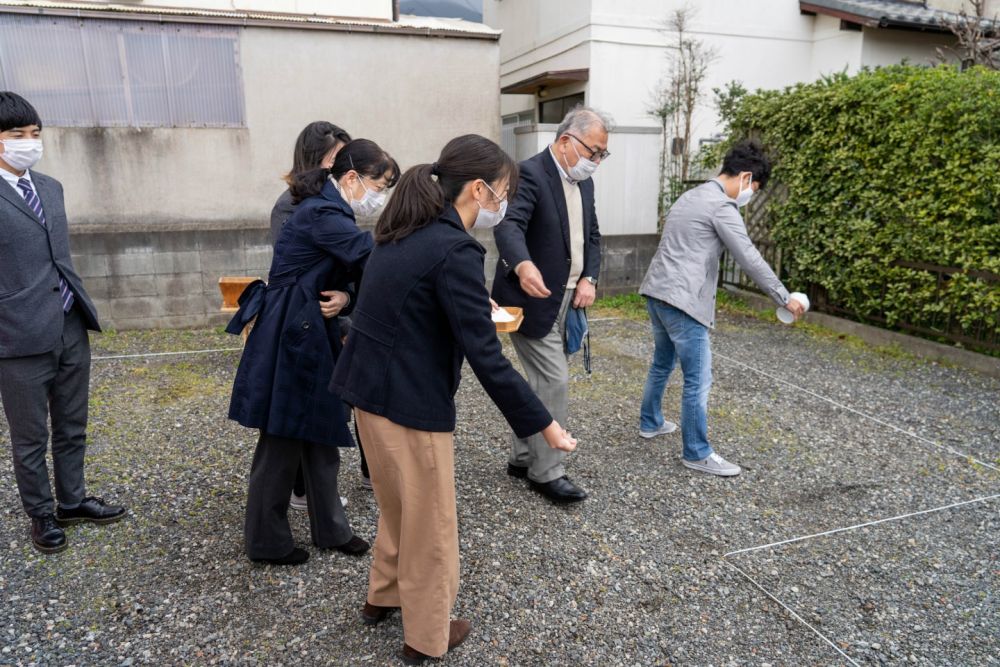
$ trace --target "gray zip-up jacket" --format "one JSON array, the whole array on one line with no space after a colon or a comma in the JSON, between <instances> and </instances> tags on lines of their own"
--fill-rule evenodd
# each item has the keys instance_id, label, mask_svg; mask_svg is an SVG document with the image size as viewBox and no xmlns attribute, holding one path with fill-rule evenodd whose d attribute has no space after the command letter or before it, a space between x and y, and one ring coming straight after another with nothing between
<instances>
[{"instance_id":1,"label":"gray zip-up jacket","mask_svg":"<svg viewBox=\"0 0 1000 667\"><path fill-rule=\"evenodd\" d=\"M668 213L659 245L639 290L641 295L654 298L676 307L707 327L714 327L716 296L720 255L726 248L746 274L778 305L787 304L790 294L751 242L735 201L726 195L721 182L713 179L683 194L673 205Z\"/></svg>"}]
</instances>

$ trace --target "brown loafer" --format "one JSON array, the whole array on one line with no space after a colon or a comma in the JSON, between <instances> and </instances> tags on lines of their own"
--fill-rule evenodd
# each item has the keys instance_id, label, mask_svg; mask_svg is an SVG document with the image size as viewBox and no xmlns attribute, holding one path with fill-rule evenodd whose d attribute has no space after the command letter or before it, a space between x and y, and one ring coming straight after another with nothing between
<instances>
[{"instance_id":1,"label":"brown loafer","mask_svg":"<svg viewBox=\"0 0 1000 667\"><path fill-rule=\"evenodd\" d=\"M386 618L390 613L398 609L398 607L385 607L374 605L366 602L360 614L361 619L364 624L371 626L376 625Z\"/></svg>"},{"instance_id":2,"label":"brown loafer","mask_svg":"<svg viewBox=\"0 0 1000 667\"><path fill-rule=\"evenodd\" d=\"M450 651L460 645L467 637L471 629L471 623L465 620L457 619L450 622L448 649ZM416 650L404 643L401 657L406 665L421 665L431 657Z\"/></svg>"}]
</instances>

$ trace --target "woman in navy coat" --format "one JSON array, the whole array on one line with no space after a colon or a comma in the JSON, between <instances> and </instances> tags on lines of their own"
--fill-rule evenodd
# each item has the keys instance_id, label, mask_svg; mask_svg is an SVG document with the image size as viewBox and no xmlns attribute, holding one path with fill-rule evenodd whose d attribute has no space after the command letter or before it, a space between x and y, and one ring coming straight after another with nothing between
<instances>
[{"instance_id":1,"label":"woman in navy coat","mask_svg":"<svg viewBox=\"0 0 1000 667\"><path fill-rule=\"evenodd\" d=\"M363 621L375 625L396 608L402 609L404 639L403 656L407 664L420 664L429 657L442 655L466 639L470 623L449 618L458 590L459 550L453 458L453 435L456 417L455 399L465 358L484 388L519 437L541 432L550 447L572 451L577 442L556 423L525 381L504 357L491 316L491 306L484 279L484 249L468 232L473 227L492 227L502 219L508 191L516 184L518 166L493 142L473 134L452 139L444 148L436 164L419 165L408 170L377 224L376 247L367 266L347 343L330 384L355 410L355 418L363 440L380 515Z\"/></svg>"},{"instance_id":2,"label":"woman in navy coat","mask_svg":"<svg viewBox=\"0 0 1000 667\"><path fill-rule=\"evenodd\" d=\"M330 169L319 168L296 176L290 190L298 208L281 229L267 284L259 281L249 286L240 299L240 310L230 324L229 332L237 332L256 315L256 322L248 338L234 382L229 417L248 427L261 430L250 473L245 529L246 551L251 560L276 564L297 564L308 560L308 552L295 546L286 515L299 461L304 469L313 543L320 548L333 548L349 554L363 554L370 545L353 534L340 500L336 481L340 458L339 447L353 446L344 404L327 387L341 349L339 316L348 314L354 302L350 287L357 282L373 246L372 236L356 227L355 213L369 215L377 210L400 174L396 162L373 142L358 138L339 151Z\"/></svg>"}]
</instances>

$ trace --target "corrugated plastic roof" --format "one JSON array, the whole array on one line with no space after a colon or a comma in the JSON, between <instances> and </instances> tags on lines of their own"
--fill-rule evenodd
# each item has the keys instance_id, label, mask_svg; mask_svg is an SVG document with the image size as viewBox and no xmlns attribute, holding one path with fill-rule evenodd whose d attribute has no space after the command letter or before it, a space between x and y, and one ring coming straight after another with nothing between
<instances>
[{"instance_id":1,"label":"corrugated plastic roof","mask_svg":"<svg viewBox=\"0 0 1000 667\"><path fill-rule=\"evenodd\" d=\"M401 15L398 22L371 19L293 14L208 10L110 3L62 2L47 0L0 0L0 11L68 16L133 19L250 25L272 25L278 27L312 29L352 30L404 34L418 34L499 40L501 32L482 24L456 19Z\"/></svg>"}]
</instances>

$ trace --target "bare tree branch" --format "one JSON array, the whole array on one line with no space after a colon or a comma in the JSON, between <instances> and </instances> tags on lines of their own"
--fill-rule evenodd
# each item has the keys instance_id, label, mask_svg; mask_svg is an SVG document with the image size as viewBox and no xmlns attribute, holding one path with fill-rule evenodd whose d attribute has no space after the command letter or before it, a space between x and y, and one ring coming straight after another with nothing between
<instances>
[{"instance_id":1,"label":"bare tree branch","mask_svg":"<svg viewBox=\"0 0 1000 667\"><path fill-rule=\"evenodd\" d=\"M695 12L689 5L672 12L663 25L663 31L673 37L673 43L667 57L667 69L648 109L648 113L659 120L664 139L660 157L660 201L658 206L661 222L669 205L672 192L672 184L682 182L688 179L692 156L691 142L693 119L704 95L704 85L710 65L717 57L715 50L705 45L702 41L692 38L688 32Z\"/></svg>"},{"instance_id":2,"label":"bare tree branch","mask_svg":"<svg viewBox=\"0 0 1000 667\"><path fill-rule=\"evenodd\" d=\"M978 65L1000 71L1000 19L996 14L992 18L986 17L986 0L967 0L969 7L961 10L957 15L944 18L941 22L956 38L956 46L936 48L939 60L947 62L951 59L949 55L959 61L963 70Z\"/></svg>"}]
</instances>

